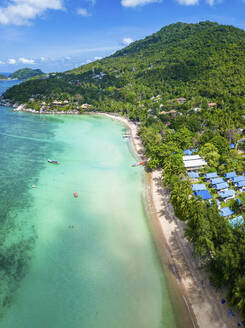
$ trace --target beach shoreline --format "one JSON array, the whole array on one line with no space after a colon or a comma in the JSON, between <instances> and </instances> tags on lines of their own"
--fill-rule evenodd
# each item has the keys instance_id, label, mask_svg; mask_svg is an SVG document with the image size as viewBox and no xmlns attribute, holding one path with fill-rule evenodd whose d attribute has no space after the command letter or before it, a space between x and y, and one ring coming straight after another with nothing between
<instances>
[{"instance_id":1,"label":"beach shoreline","mask_svg":"<svg viewBox=\"0 0 245 328\"><path fill-rule=\"evenodd\" d=\"M150 227L157 250L162 266L165 270L167 265L170 270L171 280L175 280L175 285L178 285L178 289L188 311L194 328L230 328L237 327L237 323L241 321L241 318L237 312L232 309L234 316L229 317L227 312L228 308L227 303L222 306L221 301L225 296L225 290L218 290L209 283L208 275L205 271L201 269L197 258L193 257L193 252L192 245L185 239L184 235L185 223L181 221L175 216L173 208L170 201L170 192L162 186L162 170L156 170L150 173L147 173L146 200ZM90 112L84 112L83 114L88 115L103 116L121 122L129 129L131 138L132 147L135 154L141 161L148 160L144 155L144 148L141 139L138 135L138 125L126 118L114 113ZM38 113L41 115L45 113Z\"/></svg>"},{"instance_id":2,"label":"beach shoreline","mask_svg":"<svg viewBox=\"0 0 245 328\"><path fill-rule=\"evenodd\" d=\"M227 313L228 308L226 304L222 306L221 301L225 294L223 290L218 290L209 283L208 275L205 271L201 269L198 260L194 257L191 244L185 239L184 235L185 223L181 221L175 216L173 208L170 201L170 193L162 185L162 170L156 170L147 174L147 204L151 228L161 262L166 268L166 258L172 274L177 284L191 318L193 327L198 328L226 328L237 327L237 323L241 320L240 315L233 310L234 316L229 317ZM137 133L138 131L138 126L126 118L116 114L100 113L93 114L100 115L119 121L129 128L133 147L136 154L140 160L147 160L144 156L144 148L140 138Z\"/></svg>"}]
</instances>

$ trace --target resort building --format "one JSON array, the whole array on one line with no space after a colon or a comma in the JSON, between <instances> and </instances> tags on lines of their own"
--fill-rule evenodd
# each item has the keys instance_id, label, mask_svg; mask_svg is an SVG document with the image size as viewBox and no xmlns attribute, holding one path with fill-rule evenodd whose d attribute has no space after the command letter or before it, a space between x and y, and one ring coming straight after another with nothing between
<instances>
[{"instance_id":1,"label":"resort building","mask_svg":"<svg viewBox=\"0 0 245 328\"><path fill-rule=\"evenodd\" d=\"M221 192L220 193L219 195L223 201L226 202L232 199L234 199L236 194L234 190L229 189Z\"/></svg>"},{"instance_id":2,"label":"resort building","mask_svg":"<svg viewBox=\"0 0 245 328\"><path fill-rule=\"evenodd\" d=\"M193 172L192 171L188 172L188 175L190 179L194 182L195 180L196 182L199 177L199 174L197 172Z\"/></svg>"},{"instance_id":3,"label":"resort building","mask_svg":"<svg viewBox=\"0 0 245 328\"><path fill-rule=\"evenodd\" d=\"M234 184L239 183L237 182L245 181L245 176L237 176L233 178L231 178L231 179Z\"/></svg>"},{"instance_id":4,"label":"resort building","mask_svg":"<svg viewBox=\"0 0 245 328\"><path fill-rule=\"evenodd\" d=\"M189 171L195 171L200 169L207 165L206 161L202 159L199 155L191 155L189 156L183 156L183 160L185 168Z\"/></svg>"},{"instance_id":5,"label":"resort building","mask_svg":"<svg viewBox=\"0 0 245 328\"><path fill-rule=\"evenodd\" d=\"M192 151L188 149L186 149L185 151L184 149L184 154L187 155L192 155Z\"/></svg>"},{"instance_id":6,"label":"resort building","mask_svg":"<svg viewBox=\"0 0 245 328\"><path fill-rule=\"evenodd\" d=\"M208 106L210 107L214 107L218 104L214 103L208 103Z\"/></svg>"},{"instance_id":7,"label":"resort building","mask_svg":"<svg viewBox=\"0 0 245 328\"><path fill-rule=\"evenodd\" d=\"M229 216L228 217L233 215L235 213L229 208L231 207L225 207L227 208L222 208L219 213L220 213L221 216L225 217Z\"/></svg>"},{"instance_id":8,"label":"resort building","mask_svg":"<svg viewBox=\"0 0 245 328\"><path fill-rule=\"evenodd\" d=\"M175 100L180 103L185 103L186 102L186 98L182 97L178 98Z\"/></svg>"},{"instance_id":9,"label":"resort building","mask_svg":"<svg viewBox=\"0 0 245 328\"><path fill-rule=\"evenodd\" d=\"M222 179L224 178L219 177L218 178L210 179L210 184L213 185L224 183L226 182Z\"/></svg>"},{"instance_id":10,"label":"resort building","mask_svg":"<svg viewBox=\"0 0 245 328\"><path fill-rule=\"evenodd\" d=\"M240 191L245 191L245 180L241 180L243 181L240 181L236 183L235 182L235 187Z\"/></svg>"},{"instance_id":11,"label":"resort building","mask_svg":"<svg viewBox=\"0 0 245 328\"><path fill-rule=\"evenodd\" d=\"M205 184L193 184L192 187L193 192L201 191L206 190L208 189L206 188Z\"/></svg>"},{"instance_id":12,"label":"resort building","mask_svg":"<svg viewBox=\"0 0 245 328\"><path fill-rule=\"evenodd\" d=\"M238 216L234 218L229 220L229 222L232 226L234 229L236 226L240 226L244 223L244 219L242 215Z\"/></svg>"},{"instance_id":13,"label":"resort building","mask_svg":"<svg viewBox=\"0 0 245 328\"><path fill-rule=\"evenodd\" d=\"M214 172L210 173L204 174L205 179L208 180L216 178L218 178L218 176L216 172Z\"/></svg>"},{"instance_id":14,"label":"resort building","mask_svg":"<svg viewBox=\"0 0 245 328\"><path fill-rule=\"evenodd\" d=\"M201 191L197 191L193 192L193 193L196 198L201 197L203 201L204 200L208 200L212 199L212 197L208 190L199 190Z\"/></svg>"},{"instance_id":15,"label":"resort building","mask_svg":"<svg viewBox=\"0 0 245 328\"><path fill-rule=\"evenodd\" d=\"M237 176L236 172L229 172L225 174L224 173L224 177L227 179L231 179Z\"/></svg>"},{"instance_id":16,"label":"resort building","mask_svg":"<svg viewBox=\"0 0 245 328\"><path fill-rule=\"evenodd\" d=\"M221 183L214 185L214 189L215 188L217 192L221 192L229 189L229 187L228 183L224 182L226 183Z\"/></svg>"}]
</instances>

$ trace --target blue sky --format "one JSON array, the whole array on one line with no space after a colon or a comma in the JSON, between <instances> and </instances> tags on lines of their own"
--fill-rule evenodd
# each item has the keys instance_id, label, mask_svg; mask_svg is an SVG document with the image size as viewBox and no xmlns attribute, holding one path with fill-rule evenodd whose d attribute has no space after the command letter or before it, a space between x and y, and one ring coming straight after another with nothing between
<instances>
[{"instance_id":1,"label":"blue sky","mask_svg":"<svg viewBox=\"0 0 245 328\"><path fill-rule=\"evenodd\" d=\"M245 29L245 0L0 0L0 72L11 72L23 67L41 68L46 72L67 70L108 55L123 47L131 42L142 38L157 31L164 26L178 21L194 23L205 20L209 20L232 25Z\"/></svg>"}]
</instances>

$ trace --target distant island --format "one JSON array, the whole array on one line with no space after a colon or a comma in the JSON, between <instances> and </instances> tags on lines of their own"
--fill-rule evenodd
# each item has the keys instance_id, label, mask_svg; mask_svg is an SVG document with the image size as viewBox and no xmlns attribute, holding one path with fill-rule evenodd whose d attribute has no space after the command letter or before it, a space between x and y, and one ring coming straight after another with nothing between
<instances>
[{"instance_id":1,"label":"distant island","mask_svg":"<svg viewBox=\"0 0 245 328\"><path fill-rule=\"evenodd\" d=\"M0 75L0 80L6 80L7 78L7 77L1 74Z\"/></svg>"},{"instance_id":2,"label":"distant island","mask_svg":"<svg viewBox=\"0 0 245 328\"><path fill-rule=\"evenodd\" d=\"M10 78L11 79L26 80L26 79L41 75L45 74L39 69L23 68L24 69L20 69L13 73L9 76ZM1 79L1 74L0 77ZM5 76L4 78L6 78Z\"/></svg>"}]
</instances>

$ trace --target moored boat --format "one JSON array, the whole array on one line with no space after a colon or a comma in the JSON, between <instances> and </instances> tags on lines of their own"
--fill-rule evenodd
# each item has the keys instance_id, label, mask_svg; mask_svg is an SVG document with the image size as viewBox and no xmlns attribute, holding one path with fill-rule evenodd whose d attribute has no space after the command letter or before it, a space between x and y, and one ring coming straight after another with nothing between
<instances>
[{"instance_id":1,"label":"moored boat","mask_svg":"<svg viewBox=\"0 0 245 328\"><path fill-rule=\"evenodd\" d=\"M145 161L138 163L132 165L132 167L135 167L140 166L145 164Z\"/></svg>"},{"instance_id":2,"label":"moored boat","mask_svg":"<svg viewBox=\"0 0 245 328\"><path fill-rule=\"evenodd\" d=\"M48 159L48 162L54 164L58 164L60 163L56 160L52 160Z\"/></svg>"}]
</instances>

